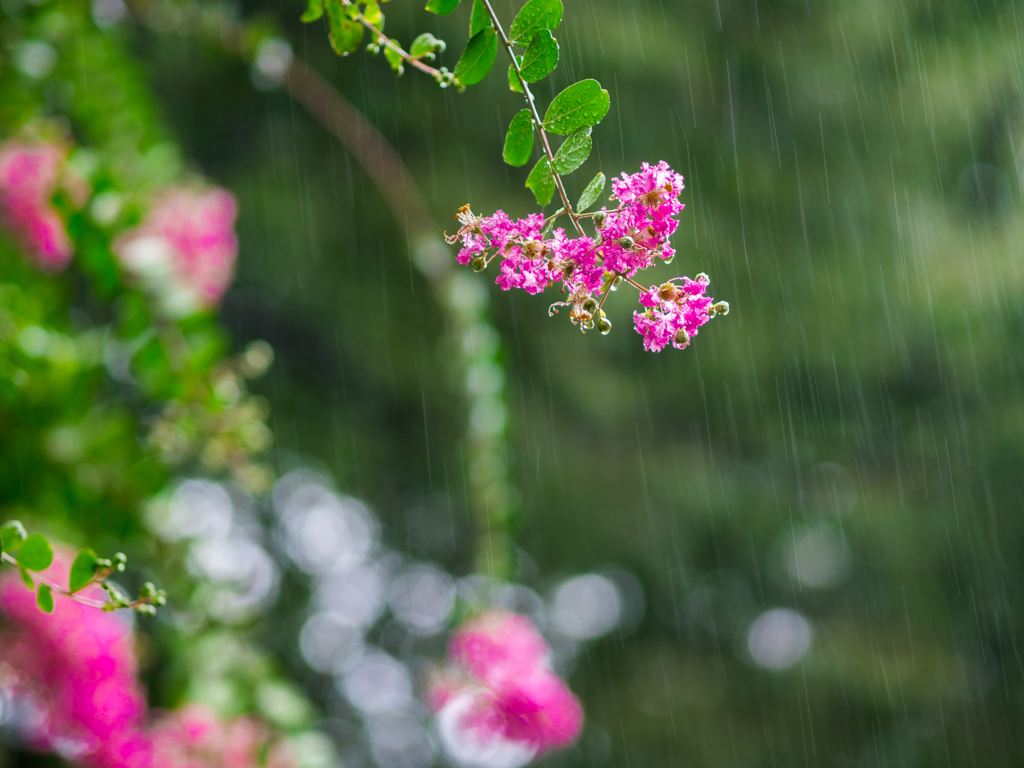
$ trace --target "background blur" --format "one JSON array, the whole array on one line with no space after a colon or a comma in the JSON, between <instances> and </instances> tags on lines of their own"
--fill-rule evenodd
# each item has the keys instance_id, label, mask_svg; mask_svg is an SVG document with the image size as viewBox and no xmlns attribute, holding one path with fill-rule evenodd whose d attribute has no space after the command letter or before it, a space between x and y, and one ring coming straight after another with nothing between
<instances>
[{"instance_id":1,"label":"background blur","mask_svg":"<svg viewBox=\"0 0 1024 768\"><path fill-rule=\"evenodd\" d=\"M565 671L589 718L580 746L544 759L549 766L1021 765L1024 759L1024 400L1024 56L1020 35L1024 12L1016 2L724 0L687 4L652 0L566 2L560 69L537 93L543 103L573 80L594 76L611 92L612 110L594 132L596 152L570 184L571 200L598 169L611 176L663 158L687 178L675 262L645 280L707 272L714 297L731 302L732 314L706 327L688 350L648 354L632 328L633 295L623 290L609 300L612 335L580 335L564 315L548 318L549 298L503 293L484 275L502 345L509 407L508 459L518 498L519 581L556 606L560 595L597 628L566 629ZM274 367L253 389L270 400L280 473L306 466L373 509L384 546L439 565L456 579L471 572L463 405L443 320L425 281L410 265L405 234L358 163L281 90L254 88L249 68L201 41L124 25L116 31L141 62L172 133L196 167L241 199L239 275L221 316L237 349L264 338L277 352ZM397 79L380 56L335 57L319 24L300 25L297 4L245 3L243 17L272 17L296 50L371 120L399 151L441 225L454 232L457 207L522 216L534 209L523 171L502 164L503 132L522 99L508 90L501 62L484 83L459 95L412 71ZM338 743L357 743L361 726L343 689L310 667L314 634L298 645L312 565L284 573L276 602L256 625L260 641L324 711ZM440 62L452 68L462 49L470 7L439 19L408 0L388 4L388 32L404 41L425 30L450 42ZM440 656L443 640L390 643L387 617L374 630L396 658ZM596 574L566 597L564 578ZM518 5L500 0L495 7L507 24ZM354 749L347 764L382 762Z\"/></svg>"}]
</instances>

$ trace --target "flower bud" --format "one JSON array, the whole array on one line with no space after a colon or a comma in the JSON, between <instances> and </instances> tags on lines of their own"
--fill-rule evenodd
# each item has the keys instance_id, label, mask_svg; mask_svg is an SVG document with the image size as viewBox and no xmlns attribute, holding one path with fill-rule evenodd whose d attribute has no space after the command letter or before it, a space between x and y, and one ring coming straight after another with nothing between
<instances>
[{"instance_id":1,"label":"flower bud","mask_svg":"<svg viewBox=\"0 0 1024 768\"><path fill-rule=\"evenodd\" d=\"M592 297L588 297L582 304L582 310L588 314L593 315L598 309L598 302Z\"/></svg>"},{"instance_id":2,"label":"flower bud","mask_svg":"<svg viewBox=\"0 0 1024 768\"><path fill-rule=\"evenodd\" d=\"M486 264L485 259L481 256L474 258L471 262L471 267L474 272L482 272L486 268Z\"/></svg>"},{"instance_id":3,"label":"flower bud","mask_svg":"<svg viewBox=\"0 0 1024 768\"><path fill-rule=\"evenodd\" d=\"M635 242L632 238L628 236L624 236L618 240L619 245L623 248L628 250L634 247Z\"/></svg>"},{"instance_id":4,"label":"flower bud","mask_svg":"<svg viewBox=\"0 0 1024 768\"><path fill-rule=\"evenodd\" d=\"M604 211L599 211L594 214L593 219L596 227L599 229L603 227L607 219L607 213Z\"/></svg>"},{"instance_id":5,"label":"flower bud","mask_svg":"<svg viewBox=\"0 0 1024 768\"><path fill-rule=\"evenodd\" d=\"M728 302L724 301L719 301L712 305L712 309L716 315L728 315L730 308Z\"/></svg>"},{"instance_id":6,"label":"flower bud","mask_svg":"<svg viewBox=\"0 0 1024 768\"><path fill-rule=\"evenodd\" d=\"M543 251L544 247L543 243L535 240L531 240L526 242L523 250L528 258L535 258Z\"/></svg>"},{"instance_id":7,"label":"flower bud","mask_svg":"<svg viewBox=\"0 0 1024 768\"><path fill-rule=\"evenodd\" d=\"M658 294L663 301L671 301L676 297L678 290L674 284L670 282L667 282L659 287Z\"/></svg>"},{"instance_id":8,"label":"flower bud","mask_svg":"<svg viewBox=\"0 0 1024 768\"><path fill-rule=\"evenodd\" d=\"M606 314L602 311L597 321L597 327L602 335L607 335L611 332L612 325L605 315Z\"/></svg>"},{"instance_id":9,"label":"flower bud","mask_svg":"<svg viewBox=\"0 0 1024 768\"><path fill-rule=\"evenodd\" d=\"M675 343L680 346L684 346L688 344L691 338L684 328L680 328L675 335Z\"/></svg>"}]
</instances>

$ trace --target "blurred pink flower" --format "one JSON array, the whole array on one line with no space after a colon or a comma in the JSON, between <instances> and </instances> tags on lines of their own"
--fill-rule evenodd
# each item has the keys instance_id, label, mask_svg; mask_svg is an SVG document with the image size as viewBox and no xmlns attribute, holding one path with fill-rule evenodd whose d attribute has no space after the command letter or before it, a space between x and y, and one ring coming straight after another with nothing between
<instances>
[{"instance_id":1,"label":"blurred pink flower","mask_svg":"<svg viewBox=\"0 0 1024 768\"><path fill-rule=\"evenodd\" d=\"M234 225L237 214L237 201L230 192L219 188L197 191L174 187L160 193L142 224L118 238L114 244L114 251L129 271L142 281L146 288L159 296L165 307L174 315L182 316L217 306L231 283L238 251L238 243Z\"/></svg>"},{"instance_id":2,"label":"blurred pink flower","mask_svg":"<svg viewBox=\"0 0 1024 768\"><path fill-rule=\"evenodd\" d=\"M151 731L153 757L152 768L278 768L291 768L296 763L284 743L273 743L270 732L263 723L253 718L241 717L231 721L222 721L211 708L199 705L188 705L159 719Z\"/></svg>"},{"instance_id":3,"label":"blurred pink flower","mask_svg":"<svg viewBox=\"0 0 1024 768\"><path fill-rule=\"evenodd\" d=\"M211 709L191 705L161 716L148 726L145 696L138 681L132 631L122 616L80 604L55 593L53 614L46 614L37 607L35 593L26 589L17 574L0 579L0 608L8 619L0 639L0 687L9 690L34 713L22 726L23 737L36 749L52 751L91 768L295 768L296 763L285 742L276 738L262 722L249 716L222 722ZM70 555L61 551L44 575L54 583L67 583ZM79 593L94 599L105 596L96 586Z\"/></svg>"},{"instance_id":4,"label":"blurred pink flower","mask_svg":"<svg viewBox=\"0 0 1024 768\"><path fill-rule=\"evenodd\" d=\"M138 757L146 752L145 739L139 736L147 710L143 692L136 679L137 666L131 629L121 618L55 594L53 614L43 613L36 605L35 593L27 590L16 575L0 580L0 606L9 620L8 628L0 637L0 683L25 696L41 712L26 736L36 748L53 750L95 766L139 766ZM45 575L56 583L66 583L69 559L59 554ZM100 589L91 587L84 593L91 597L103 597Z\"/></svg>"},{"instance_id":5,"label":"blurred pink flower","mask_svg":"<svg viewBox=\"0 0 1024 768\"><path fill-rule=\"evenodd\" d=\"M54 144L24 144L9 140L0 147L0 220L25 249L31 252L41 267L55 271L64 268L72 257L74 250L61 218L50 203L57 185L61 166L65 158L65 150Z\"/></svg>"},{"instance_id":6,"label":"blurred pink flower","mask_svg":"<svg viewBox=\"0 0 1024 768\"><path fill-rule=\"evenodd\" d=\"M553 749L568 746L579 736L583 722L583 712L578 700L550 668L550 649L528 618L514 614L491 612L464 624L453 636L449 649L450 667L439 675L428 693L428 700L437 711L439 734L450 755L458 764L491 768L516 768Z\"/></svg>"}]
</instances>

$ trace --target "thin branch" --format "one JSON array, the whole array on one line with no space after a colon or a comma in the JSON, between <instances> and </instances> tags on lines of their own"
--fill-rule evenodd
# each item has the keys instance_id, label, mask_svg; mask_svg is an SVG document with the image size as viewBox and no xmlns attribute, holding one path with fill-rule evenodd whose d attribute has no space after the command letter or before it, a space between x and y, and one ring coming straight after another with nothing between
<instances>
[{"instance_id":1,"label":"thin branch","mask_svg":"<svg viewBox=\"0 0 1024 768\"><path fill-rule=\"evenodd\" d=\"M89 607L102 609L108 604L104 601L98 600L71 592L54 582L38 573L33 573L33 579L49 587L52 591L70 598L74 601ZM0 560L16 567L20 567L16 559L4 551L0 556Z\"/></svg>"},{"instance_id":2,"label":"thin branch","mask_svg":"<svg viewBox=\"0 0 1024 768\"><path fill-rule=\"evenodd\" d=\"M554 157L533 96L528 84L523 77L510 40L506 35L492 6L490 0L482 0L494 27L501 40L522 88L535 125L539 133L544 151L550 165L551 171L566 212L570 217L576 229L581 236L586 236L569 201L560 175L556 172L554 164Z\"/></svg>"},{"instance_id":3,"label":"thin branch","mask_svg":"<svg viewBox=\"0 0 1024 768\"><path fill-rule=\"evenodd\" d=\"M424 63L418 58L414 57L386 35L367 19L360 11L353 18L362 24L384 45L397 54L410 65L430 75L440 82L444 79L444 74L439 70ZM358 6L350 0L337 0L344 6Z\"/></svg>"}]
</instances>

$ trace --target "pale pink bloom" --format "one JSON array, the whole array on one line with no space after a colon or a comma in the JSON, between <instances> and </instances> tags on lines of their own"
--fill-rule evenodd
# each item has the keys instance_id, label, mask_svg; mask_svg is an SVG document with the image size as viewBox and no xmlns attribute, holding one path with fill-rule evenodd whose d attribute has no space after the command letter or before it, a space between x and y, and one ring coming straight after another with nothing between
<instances>
[{"instance_id":1,"label":"pale pink bloom","mask_svg":"<svg viewBox=\"0 0 1024 768\"><path fill-rule=\"evenodd\" d=\"M50 202L57 187L61 167L65 159L65 150L54 144L24 144L9 140L0 147L0 220L24 248L32 253L40 266L46 269L57 270L64 268L72 257L74 249L65 229L64 223Z\"/></svg>"},{"instance_id":2,"label":"pale pink bloom","mask_svg":"<svg viewBox=\"0 0 1024 768\"><path fill-rule=\"evenodd\" d=\"M190 705L160 718L150 731L152 746L152 768L293 768L296 762L284 743L275 743L268 729L262 722L250 717L241 717L231 721L222 721L213 710L201 705Z\"/></svg>"},{"instance_id":3,"label":"pale pink bloom","mask_svg":"<svg viewBox=\"0 0 1024 768\"><path fill-rule=\"evenodd\" d=\"M238 242L234 227L237 214L237 201L231 193L220 188L198 191L176 187L165 190L158 195L149 214L141 225L119 237L114 244L114 252L130 272L143 282L146 288L159 296L164 307L177 317L216 307L231 283L238 251Z\"/></svg>"},{"instance_id":4,"label":"pale pink bloom","mask_svg":"<svg viewBox=\"0 0 1024 768\"><path fill-rule=\"evenodd\" d=\"M492 612L466 623L454 634L449 647L450 667L435 680L427 697L437 712L438 731L447 751L458 764L485 768L517 768L550 750L573 744L582 729L583 713L579 701L550 667L550 648L527 617L501 612Z\"/></svg>"}]
</instances>

